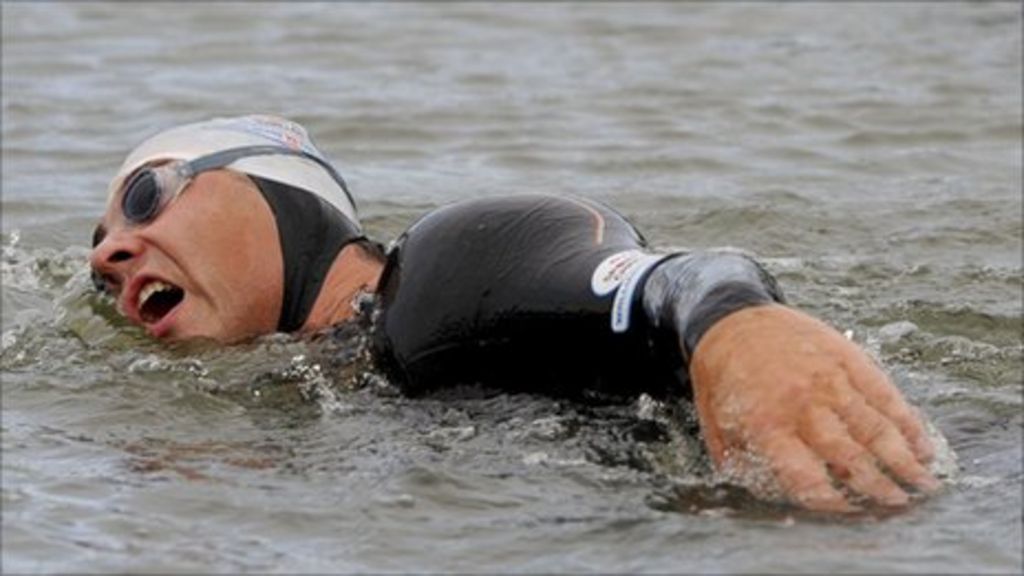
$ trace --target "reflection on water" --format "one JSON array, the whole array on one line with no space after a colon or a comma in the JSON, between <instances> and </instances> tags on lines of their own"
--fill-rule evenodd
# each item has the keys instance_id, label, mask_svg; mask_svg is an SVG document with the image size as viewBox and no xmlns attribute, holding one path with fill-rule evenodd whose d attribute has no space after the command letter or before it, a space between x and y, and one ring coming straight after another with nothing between
<instances>
[{"instance_id":1,"label":"reflection on water","mask_svg":"<svg viewBox=\"0 0 1024 576\"><path fill-rule=\"evenodd\" d=\"M3 566L10 572L239 571L994 572L1021 571L1022 318L1021 233L1021 16L1011 4L860 6L733 4L571 5L4 3L2 300ZM709 473L690 406L645 398L611 406L467 388L409 400L369 369L360 335L300 340L273 335L241 346L157 345L117 316L111 302L91 292L85 261L89 233L103 207L105 186L127 148L163 126L237 111L279 113L305 123L353 185L367 230L386 242L430 207L467 197L527 191L577 194L608 202L630 216L657 247L735 246L758 252L796 303L847 331L891 368L895 380L950 442L940 463L949 479L946 492L894 515L871 509L855 519L820 518L756 500Z\"/></svg>"}]
</instances>

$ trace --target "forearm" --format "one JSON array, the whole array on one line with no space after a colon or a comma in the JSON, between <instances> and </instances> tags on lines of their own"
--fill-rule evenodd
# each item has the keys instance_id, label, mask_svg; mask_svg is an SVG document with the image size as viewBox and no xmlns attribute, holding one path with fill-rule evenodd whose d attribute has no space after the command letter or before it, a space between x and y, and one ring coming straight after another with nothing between
<instances>
[{"instance_id":1,"label":"forearm","mask_svg":"<svg viewBox=\"0 0 1024 576\"><path fill-rule=\"evenodd\" d=\"M731 313L748 307L784 301L784 296L772 276L759 264L751 258L738 253L701 251L675 257L661 263L650 273L644 285L643 306L647 317L654 327L671 330L679 337L687 364L701 338L714 323Z\"/></svg>"}]
</instances>

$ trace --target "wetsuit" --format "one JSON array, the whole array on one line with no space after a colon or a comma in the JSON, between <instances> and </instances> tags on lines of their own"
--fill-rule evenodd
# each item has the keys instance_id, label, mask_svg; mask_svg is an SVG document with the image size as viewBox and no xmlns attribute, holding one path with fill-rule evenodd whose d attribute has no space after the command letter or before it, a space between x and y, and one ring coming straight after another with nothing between
<instances>
[{"instance_id":1,"label":"wetsuit","mask_svg":"<svg viewBox=\"0 0 1024 576\"><path fill-rule=\"evenodd\" d=\"M621 395L687 393L686 358L710 323L735 309L782 299L776 285L763 269L748 258L733 254L653 255L646 251L646 240L629 222L606 206L583 199L543 196L515 196L465 201L435 210L417 221L392 246L380 281L373 340L376 362L405 392L414 394L444 385L478 383L507 389L575 396L586 393Z\"/></svg>"}]
</instances>

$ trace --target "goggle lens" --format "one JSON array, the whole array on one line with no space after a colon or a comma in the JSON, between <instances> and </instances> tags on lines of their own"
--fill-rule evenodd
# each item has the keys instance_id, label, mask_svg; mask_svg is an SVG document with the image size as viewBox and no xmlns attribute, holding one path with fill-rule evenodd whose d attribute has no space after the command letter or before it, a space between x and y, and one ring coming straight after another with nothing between
<instances>
[{"instance_id":1,"label":"goggle lens","mask_svg":"<svg viewBox=\"0 0 1024 576\"><path fill-rule=\"evenodd\" d=\"M163 192L154 171L150 169L146 169L133 177L125 188L122 198L122 210L125 217L130 223L137 224L146 222L155 217L160 208Z\"/></svg>"}]
</instances>

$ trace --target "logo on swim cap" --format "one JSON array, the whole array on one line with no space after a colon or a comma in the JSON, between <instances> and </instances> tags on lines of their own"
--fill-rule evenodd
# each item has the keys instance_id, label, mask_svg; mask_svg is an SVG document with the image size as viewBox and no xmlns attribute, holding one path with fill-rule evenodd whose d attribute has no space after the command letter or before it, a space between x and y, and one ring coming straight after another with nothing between
<instances>
[{"instance_id":1,"label":"logo on swim cap","mask_svg":"<svg viewBox=\"0 0 1024 576\"><path fill-rule=\"evenodd\" d=\"M287 119L264 115L258 115L227 119L219 126L213 122L207 123L207 128L235 130L257 137L263 138L273 143L295 150L301 150L312 155L322 158L322 154L314 145L305 129L300 125Z\"/></svg>"}]
</instances>

